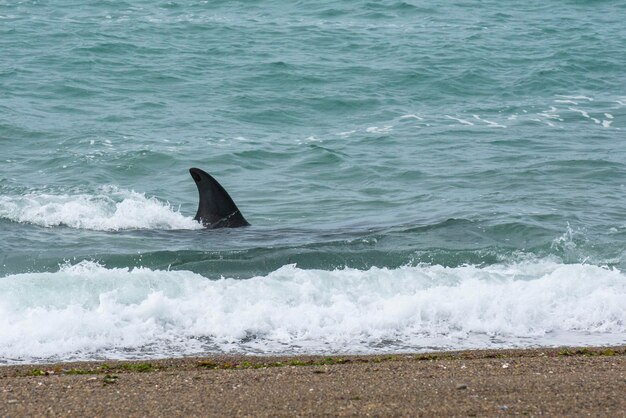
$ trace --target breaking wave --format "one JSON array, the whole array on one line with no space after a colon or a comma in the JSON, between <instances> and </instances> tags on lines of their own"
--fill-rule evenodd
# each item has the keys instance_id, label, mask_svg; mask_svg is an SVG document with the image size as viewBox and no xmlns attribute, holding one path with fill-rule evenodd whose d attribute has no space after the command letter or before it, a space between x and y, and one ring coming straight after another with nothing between
<instances>
[{"instance_id":1,"label":"breaking wave","mask_svg":"<svg viewBox=\"0 0 626 418\"><path fill-rule=\"evenodd\" d=\"M286 265L267 275L244 280L225 278L213 281L189 271L152 270L147 268L109 268L90 261L64 266L57 272L10 275L0 279L0 356L7 362L110 358L146 358L213 353L367 353L437 349L486 348L575 344L582 345L620 344L626 342L626 275L619 270L584 264L564 264L547 259L481 267L471 265L449 268L437 265L391 268L321 270L304 270L292 265Z\"/></svg>"},{"instance_id":2,"label":"breaking wave","mask_svg":"<svg viewBox=\"0 0 626 418\"><path fill-rule=\"evenodd\" d=\"M111 231L134 229L198 229L202 226L190 217L184 216L168 203L138 192L124 190L109 186L101 188L99 194L61 194L31 193L19 196L0 196L0 217L16 222L29 223L45 227L64 226L80 229Z\"/></svg>"}]
</instances>

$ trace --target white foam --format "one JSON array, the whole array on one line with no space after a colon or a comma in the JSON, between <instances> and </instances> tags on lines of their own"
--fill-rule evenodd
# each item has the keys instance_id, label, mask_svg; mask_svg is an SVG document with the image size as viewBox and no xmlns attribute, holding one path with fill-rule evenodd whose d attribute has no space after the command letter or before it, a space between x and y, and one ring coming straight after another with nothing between
<instances>
[{"instance_id":1,"label":"white foam","mask_svg":"<svg viewBox=\"0 0 626 418\"><path fill-rule=\"evenodd\" d=\"M304 353L403 351L442 348L490 347L567 344L589 341L594 345L626 342L626 275L618 270L580 264L565 265L549 260L538 260L506 265L446 267L429 265L394 269L374 268L366 271L346 269L332 271L306 270L287 265L267 275L244 280L225 279L212 281L192 272L107 268L92 262L62 267L59 272L20 274L0 278L0 357L10 361L42 361L46 359L87 359L100 357L153 357L209 352Z\"/></svg>"},{"instance_id":2,"label":"white foam","mask_svg":"<svg viewBox=\"0 0 626 418\"><path fill-rule=\"evenodd\" d=\"M594 123L598 124L602 123L598 119L590 116L589 113L581 109L580 109L569 107L569 110L580 113L583 117L587 118L593 121Z\"/></svg>"},{"instance_id":3,"label":"white foam","mask_svg":"<svg viewBox=\"0 0 626 418\"><path fill-rule=\"evenodd\" d=\"M549 110L546 110L540 113L537 114L548 119L552 119L562 121L559 114L557 113L557 109L553 106L551 106ZM548 121L545 121L551 126L555 126L552 124Z\"/></svg>"},{"instance_id":4,"label":"white foam","mask_svg":"<svg viewBox=\"0 0 626 418\"><path fill-rule=\"evenodd\" d=\"M590 117L588 113L589 112L587 112L583 110L570 107L569 110L574 111L580 113L583 117L588 118Z\"/></svg>"},{"instance_id":5,"label":"white foam","mask_svg":"<svg viewBox=\"0 0 626 418\"><path fill-rule=\"evenodd\" d=\"M393 130L393 126L389 125L384 125L386 126L380 127L374 126L366 128L366 132L369 133L378 133L383 134L391 132Z\"/></svg>"},{"instance_id":6,"label":"white foam","mask_svg":"<svg viewBox=\"0 0 626 418\"><path fill-rule=\"evenodd\" d=\"M153 197L148 197L144 194L108 186L102 188L95 194L60 194L32 193L16 196L0 196L0 218L48 227L63 225L78 229L101 230L106 231L132 229L198 229L202 226L190 217L186 217L172 207L169 203L161 201Z\"/></svg>"},{"instance_id":7,"label":"white foam","mask_svg":"<svg viewBox=\"0 0 626 418\"><path fill-rule=\"evenodd\" d=\"M350 136L357 131L355 130L350 130L352 131L347 131L336 134L342 138L346 138Z\"/></svg>"},{"instance_id":8,"label":"white foam","mask_svg":"<svg viewBox=\"0 0 626 418\"><path fill-rule=\"evenodd\" d=\"M401 115L400 119L412 119L423 120L423 118L417 115L413 114L412 114Z\"/></svg>"},{"instance_id":9,"label":"white foam","mask_svg":"<svg viewBox=\"0 0 626 418\"><path fill-rule=\"evenodd\" d=\"M502 128L506 128L506 126L504 125L499 124L499 123L483 119L478 115L473 115L474 119L478 120L487 124L488 126L493 127Z\"/></svg>"},{"instance_id":10,"label":"white foam","mask_svg":"<svg viewBox=\"0 0 626 418\"><path fill-rule=\"evenodd\" d=\"M462 119L454 117L447 115L445 115L446 117L450 119L455 120L462 124L467 125L473 126L474 125L472 122Z\"/></svg>"},{"instance_id":11,"label":"white foam","mask_svg":"<svg viewBox=\"0 0 626 418\"><path fill-rule=\"evenodd\" d=\"M556 97L560 97L565 99L582 100L592 101L595 99L582 95L556 95Z\"/></svg>"}]
</instances>

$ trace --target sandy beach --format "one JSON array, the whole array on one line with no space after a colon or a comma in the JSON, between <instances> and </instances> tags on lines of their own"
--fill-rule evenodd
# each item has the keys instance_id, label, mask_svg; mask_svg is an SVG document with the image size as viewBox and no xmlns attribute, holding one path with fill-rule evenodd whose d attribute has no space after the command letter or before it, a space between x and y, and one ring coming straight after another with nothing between
<instances>
[{"instance_id":1,"label":"sandy beach","mask_svg":"<svg viewBox=\"0 0 626 418\"><path fill-rule=\"evenodd\" d=\"M377 356L333 356L265 357L231 356L173 359L144 362L91 362L10 366L0 367L0 416L312 416L317 415L442 416L544 415L557 416L626 416L626 347L495 350Z\"/></svg>"}]
</instances>

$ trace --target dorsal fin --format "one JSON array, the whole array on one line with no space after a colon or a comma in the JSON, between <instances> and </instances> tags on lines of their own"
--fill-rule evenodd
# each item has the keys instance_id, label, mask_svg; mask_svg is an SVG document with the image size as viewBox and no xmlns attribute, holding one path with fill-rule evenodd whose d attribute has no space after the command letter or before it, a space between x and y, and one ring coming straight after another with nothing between
<instances>
[{"instance_id":1,"label":"dorsal fin","mask_svg":"<svg viewBox=\"0 0 626 418\"><path fill-rule=\"evenodd\" d=\"M232 199L222 186L209 174L197 168L190 168L190 173L196 184L199 194L199 204L197 213L194 219L200 222L207 228L228 228L245 226L250 225L244 218Z\"/></svg>"}]
</instances>

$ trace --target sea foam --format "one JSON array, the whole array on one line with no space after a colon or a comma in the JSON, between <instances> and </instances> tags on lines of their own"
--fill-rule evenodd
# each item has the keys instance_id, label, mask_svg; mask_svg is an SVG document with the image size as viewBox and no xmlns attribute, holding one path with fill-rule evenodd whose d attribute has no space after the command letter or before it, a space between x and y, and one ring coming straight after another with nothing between
<instances>
[{"instance_id":1,"label":"sea foam","mask_svg":"<svg viewBox=\"0 0 626 418\"><path fill-rule=\"evenodd\" d=\"M198 229L202 226L190 217L186 217L173 208L170 204L144 194L108 186L102 188L95 194L60 194L32 193L16 196L0 196L0 217L17 222L30 223L41 226L48 227L61 225L79 229L100 230L107 231L131 229Z\"/></svg>"},{"instance_id":2,"label":"sea foam","mask_svg":"<svg viewBox=\"0 0 626 418\"><path fill-rule=\"evenodd\" d=\"M344 269L330 271L301 269L294 265L287 265L267 275L244 280L225 278L214 281L188 271L110 268L88 261L62 267L58 272L20 274L0 278L0 358L7 362L108 358L145 358L206 353L367 353L472 348L514 347L568 344L616 344L626 342L626 275L618 270L583 264L561 264L548 259L520 263L448 268L436 265L409 266L395 269L373 268L368 270Z\"/></svg>"}]
</instances>

